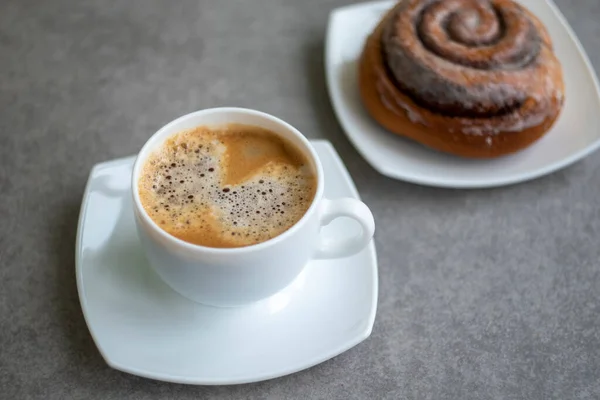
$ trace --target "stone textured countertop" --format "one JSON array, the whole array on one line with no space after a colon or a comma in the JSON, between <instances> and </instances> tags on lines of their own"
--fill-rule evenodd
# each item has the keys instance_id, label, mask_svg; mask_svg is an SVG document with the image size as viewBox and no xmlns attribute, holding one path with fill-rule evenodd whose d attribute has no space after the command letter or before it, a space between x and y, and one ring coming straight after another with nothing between
<instances>
[{"instance_id":1,"label":"stone textured countertop","mask_svg":"<svg viewBox=\"0 0 600 400\"><path fill-rule=\"evenodd\" d=\"M0 398L5 399L314 399L600 399L600 154L595 154L565 170L526 184L488 190L448 190L422 187L385 178L369 167L347 140L335 117L326 92L323 63L324 37L329 11L350 2L342 0L249 0L245 1L167 0L4 0L0 1L0 346ZM113 370L104 363L88 332L79 306L74 273L74 245L81 198L89 170L95 163L135 153L152 133L163 124L189 111L221 105L233 105L260 109L289 121L309 137L329 139L343 158L365 202L371 207L376 218L380 284L378 312L372 336L346 353L306 371L260 383L226 387L201 387L156 382ZM596 0L556 0L586 49L595 67L600 69L600 2Z\"/></svg>"}]
</instances>

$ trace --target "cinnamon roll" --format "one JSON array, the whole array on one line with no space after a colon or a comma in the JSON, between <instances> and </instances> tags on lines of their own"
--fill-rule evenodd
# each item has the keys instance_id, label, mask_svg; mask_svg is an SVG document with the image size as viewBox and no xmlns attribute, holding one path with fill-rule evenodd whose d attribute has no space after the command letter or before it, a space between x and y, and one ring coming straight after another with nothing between
<instances>
[{"instance_id":1,"label":"cinnamon roll","mask_svg":"<svg viewBox=\"0 0 600 400\"><path fill-rule=\"evenodd\" d=\"M359 63L359 80L360 94L365 107L371 116L389 131L407 137L437 150L465 157L486 158L501 156L518 151L532 144L547 132L560 114L564 100L564 85L561 66L553 51L552 42L544 25L528 10L511 0L401 0L382 20L368 39Z\"/></svg>"}]
</instances>

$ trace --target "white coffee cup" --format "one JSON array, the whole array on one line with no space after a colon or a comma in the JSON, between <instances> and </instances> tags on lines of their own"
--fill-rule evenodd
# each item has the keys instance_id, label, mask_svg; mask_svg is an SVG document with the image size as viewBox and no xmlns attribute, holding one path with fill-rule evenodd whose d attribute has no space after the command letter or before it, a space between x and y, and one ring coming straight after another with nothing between
<instances>
[{"instance_id":1,"label":"white coffee cup","mask_svg":"<svg viewBox=\"0 0 600 400\"><path fill-rule=\"evenodd\" d=\"M370 241L374 233L374 219L369 209L364 203L352 198L324 199L324 178L321 162L308 140L296 129L284 121L262 112L239 108L214 108L199 111L180 117L158 130L143 146L134 164L132 178L132 191L135 217L138 233L148 261L161 278L171 287L182 295L196 302L217 306L236 306L254 302L269 297L289 285L299 274L311 259L326 259L350 256L362 250ZM217 126L232 123L260 126L276 133L292 143L306 155L317 175L317 188L313 201L303 217L287 231L265 242L240 248L212 248L193 244L180 240L161 229L148 215L141 204L138 189L138 180L142 166L151 152L163 144L167 138L179 132L199 126ZM350 217L359 223L362 228L360 235L343 238L322 237L319 229L339 217Z\"/></svg>"}]
</instances>

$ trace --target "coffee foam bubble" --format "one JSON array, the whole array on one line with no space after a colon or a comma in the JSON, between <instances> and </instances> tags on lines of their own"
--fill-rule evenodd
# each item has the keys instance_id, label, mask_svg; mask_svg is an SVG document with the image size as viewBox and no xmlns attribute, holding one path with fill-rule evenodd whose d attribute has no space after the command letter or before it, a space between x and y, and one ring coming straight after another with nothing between
<instances>
[{"instance_id":1,"label":"coffee foam bubble","mask_svg":"<svg viewBox=\"0 0 600 400\"><path fill-rule=\"evenodd\" d=\"M231 126L226 128L212 129L201 127L175 135L150 155L143 166L138 188L142 203L149 216L165 231L185 241L211 247L240 247L263 242L280 234L295 224L304 214L312 202L316 188L316 179L313 171L300 151L271 132L255 127Z\"/></svg>"}]
</instances>

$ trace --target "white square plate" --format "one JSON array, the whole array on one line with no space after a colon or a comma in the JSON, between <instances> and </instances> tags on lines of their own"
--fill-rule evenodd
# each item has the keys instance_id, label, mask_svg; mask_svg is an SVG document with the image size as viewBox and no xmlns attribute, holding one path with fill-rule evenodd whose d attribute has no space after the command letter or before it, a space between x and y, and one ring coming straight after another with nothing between
<instances>
[{"instance_id":1,"label":"white square plate","mask_svg":"<svg viewBox=\"0 0 600 400\"><path fill-rule=\"evenodd\" d=\"M130 180L134 157L99 164L92 169L82 204L76 248L76 271L79 296L85 320L96 345L106 362L113 368L152 379L191 384L235 384L264 380L292 373L312 366L344 352L367 338L371 332L376 314L378 288L376 255L373 241L359 254L346 258L311 262L290 286L266 300L245 307L219 308L201 305L182 297L163 283L147 264L137 236L133 214ZM358 194L347 171L330 143L323 141L312 141L322 162L325 179L325 196L329 198L349 197L358 198ZM352 221L338 219L323 229L325 235L344 235L355 233L358 228Z\"/></svg>"},{"instance_id":2,"label":"white square plate","mask_svg":"<svg viewBox=\"0 0 600 400\"><path fill-rule=\"evenodd\" d=\"M478 160L464 159L431 150L387 131L376 123L363 108L359 97L357 81L357 61L362 51L366 39L385 12L394 5L395 1L381 1L358 4L336 9L330 15L326 43L326 72L329 91L335 112L343 128L353 144L366 160L379 172L390 177L416 183L441 187L470 188L500 186L529 180L555 171L579 160L596 150L600 145L600 91L597 78L584 50L570 27L556 6L549 0L519 0L522 4L538 16L548 29L553 41L556 53L563 65L566 87L566 102L563 112L550 132L530 147L516 154L492 160Z\"/></svg>"}]
</instances>

